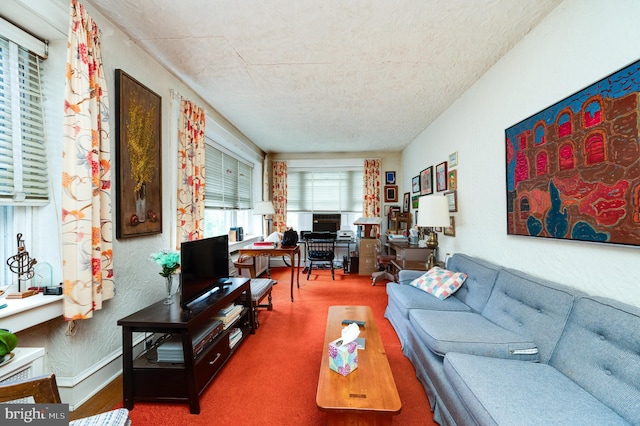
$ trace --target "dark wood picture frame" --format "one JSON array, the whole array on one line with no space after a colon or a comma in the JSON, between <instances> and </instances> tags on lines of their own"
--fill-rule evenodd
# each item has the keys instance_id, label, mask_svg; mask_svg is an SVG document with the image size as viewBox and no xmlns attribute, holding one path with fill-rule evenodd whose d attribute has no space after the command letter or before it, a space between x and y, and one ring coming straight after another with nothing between
<instances>
[{"instance_id":1,"label":"dark wood picture frame","mask_svg":"<svg viewBox=\"0 0 640 426\"><path fill-rule=\"evenodd\" d=\"M448 189L451 190L456 190L457 188L457 171L455 170L449 170L448 173Z\"/></svg>"},{"instance_id":2,"label":"dark wood picture frame","mask_svg":"<svg viewBox=\"0 0 640 426\"><path fill-rule=\"evenodd\" d=\"M410 210L410 194L411 193L408 192L404 193L403 202L403 212L409 212Z\"/></svg>"},{"instance_id":3,"label":"dark wood picture frame","mask_svg":"<svg viewBox=\"0 0 640 426\"><path fill-rule=\"evenodd\" d=\"M447 190L447 182L448 178L447 169L447 161L441 163L436 166L436 189L438 192Z\"/></svg>"},{"instance_id":4,"label":"dark wood picture frame","mask_svg":"<svg viewBox=\"0 0 640 426\"><path fill-rule=\"evenodd\" d=\"M429 195L434 192L433 187L433 166L430 166L420 172L420 195Z\"/></svg>"},{"instance_id":5,"label":"dark wood picture frame","mask_svg":"<svg viewBox=\"0 0 640 426\"><path fill-rule=\"evenodd\" d=\"M449 191L444 193L444 194L447 198L449 210L449 212L456 212L458 211L457 204L457 191L453 190L454 191Z\"/></svg>"},{"instance_id":6,"label":"dark wood picture frame","mask_svg":"<svg viewBox=\"0 0 640 426\"><path fill-rule=\"evenodd\" d=\"M420 191L420 176L416 176L412 178L412 193L419 193Z\"/></svg>"},{"instance_id":7,"label":"dark wood picture frame","mask_svg":"<svg viewBox=\"0 0 640 426\"><path fill-rule=\"evenodd\" d=\"M384 187L384 195L385 193L384 201L387 202L397 202L398 200L398 187L395 185L388 185Z\"/></svg>"},{"instance_id":8,"label":"dark wood picture frame","mask_svg":"<svg viewBox=\"0 0 640 426\"><path fill-rule=\"evenodd\" d=\"M447 236L450 236L455 237L455 218L454 216L450 216L450 226L448 227L444 227L443 234Z\"/></svg>"},{"instance_id":9,"label":"dark wood picture frame","mask_svg":"<svg viewBox=\"0 0 640 426\"><path fill-rule=\"evenodd\" d=\"M387 171L385 172L385 176L386 184L389 185L395 185L396 183L396 172L394 171Z\"/></svg>"},{"instance_id":10,"label":"dark wood picture frame","mask_svg":"<svg viewBox=\"0 0 640 426\"><path fill-rule=\"evenodd\" d=\"M117 199L116 220L116 238L127 238L162 233L161 118L161 97L122 70L116 68L115 73L116 99L116 170L117 175L116 186Z\"/></svg>"},{"instance_id":11,"label":"dark wood picture frame","mask_svg":"<svg viewBox=\"0 0 640 426\"><path fill-rule=\"evenodd\" d=\"M413 209L417 209L419 204L419 200L420 196L418 195L416 196L412 196L411 201L412 207Z\"/></svg>"}]
</instances>

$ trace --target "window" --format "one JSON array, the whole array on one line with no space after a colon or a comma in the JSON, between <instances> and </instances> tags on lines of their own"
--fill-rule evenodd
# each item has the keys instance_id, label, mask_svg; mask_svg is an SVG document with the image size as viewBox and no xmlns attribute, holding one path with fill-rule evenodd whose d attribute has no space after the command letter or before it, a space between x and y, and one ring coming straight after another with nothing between
<instances>
[{"instance_id":1,"label":"window","mask_svg":"<svg viewBox=\"0 0 640 426\"><path fill-rule=\"evenodd\" d=\"M287 179L288 211L342 212L361 212L363 200L363 170L293 171L289 170Z\"/></svg>"},{"instance_id":2,"label":"window","mask_svg":"<svg viewBox=\"0 0 640 426\"><path fill-rule=\"evenodd\" d=\"M0 204L9 205L23 204L28 205L41 205L48 203L48 182L42 98L40 83L40 58L26 49L0 35Z\"/></svg>"},{"instance_id":3,"label":"window","mask_svg":"<svg viewBox=\"0 0 640 426\"><path fill-rule=\"evenodd\" d=\"M6 265L6 259L17 252L16 235L24 230L25 217L31 217L31 206L48 204L49 191L41 85L41 66L47 52L47 44L0 18L0 234L2 238L0 245L1 272L0 279L4 283L14 282L15 276ZM26 241L27 247L31 246L30 241Z\"/></svg>"},{"instance_id":4,"label":"window","mask_svg":"<svg viewBox=\"0 0 640 426\"><path fill-rule=\"evenodd\" d=\"M230 227L242 227L246 229L245 234L249 231L251 217L250 212L252 205L252 175L253 167L246 162L213 146L215 142L205 136L207 143L205 147L205 215L204 233L205 237L209 237L228 233Z\"/></svg>"}]
</instances>

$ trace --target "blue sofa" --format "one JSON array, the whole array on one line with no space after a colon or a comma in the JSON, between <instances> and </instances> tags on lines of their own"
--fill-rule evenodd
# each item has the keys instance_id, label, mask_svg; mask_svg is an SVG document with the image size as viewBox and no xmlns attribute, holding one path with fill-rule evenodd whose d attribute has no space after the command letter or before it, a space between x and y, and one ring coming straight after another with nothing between
<instances>
[{"instance_id":1,"label":"blue sofa","mask_svg":"<svg viewBox=\"0 0 640 426\"><path fill-rule=\"evenodd\" d=\"M454 254L447 263L447 269L467 274L467 280L455 294L442 300L408 284L425 272L404 270L400 272L398 283L387 283L388 304L385 315L390 321L427 394L436 421L442 425L640 425L640 309L604 298L588 296L578 290L462 254Z\"/></svg>"}]
</instances>

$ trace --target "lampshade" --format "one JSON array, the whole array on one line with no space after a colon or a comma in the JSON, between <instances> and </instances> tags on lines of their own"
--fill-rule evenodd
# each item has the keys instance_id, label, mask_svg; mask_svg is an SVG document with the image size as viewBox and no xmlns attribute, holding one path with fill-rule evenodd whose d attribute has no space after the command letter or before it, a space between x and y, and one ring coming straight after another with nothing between
<instances>
[{"instance_id":1,"label":"lampshade","mask_svg":"<svg viewBox=\"0 0 640 426\"><path fill-rule=\"evenodd\" d=\"M434 195L430 196L423 196L419 198L417 227L446 227L450 226L449 210L447 197L443 196Z\"/></svg>"},{"instance_id":2,"label":"lampshade","mask_svg":"<svg viewBox=\"0 0 640 426\"><path fill-rule=\"evenodd\" d=\"M271 215L275 214L275 210L272 202L270 201L263 201L255 203L253 211L253 214L258 215Z\"/></svg>"}]
</instances>

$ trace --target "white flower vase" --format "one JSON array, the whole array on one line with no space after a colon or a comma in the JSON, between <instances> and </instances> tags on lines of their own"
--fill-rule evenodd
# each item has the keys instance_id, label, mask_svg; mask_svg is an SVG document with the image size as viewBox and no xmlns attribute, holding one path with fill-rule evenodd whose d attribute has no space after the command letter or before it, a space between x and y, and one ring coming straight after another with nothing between
<instances>
[{"instance_id":1,"label":"white flower vase","mask_svg":"<svg viewBox=\"0 0 640 426\"><path fill-rule=\"evenodd\" d=\"M163 303L168 305L174 303L172 296L173 275L168 275L170 276L165 277L166 291L166 297Z\"/></svg>"}]
</instances>

